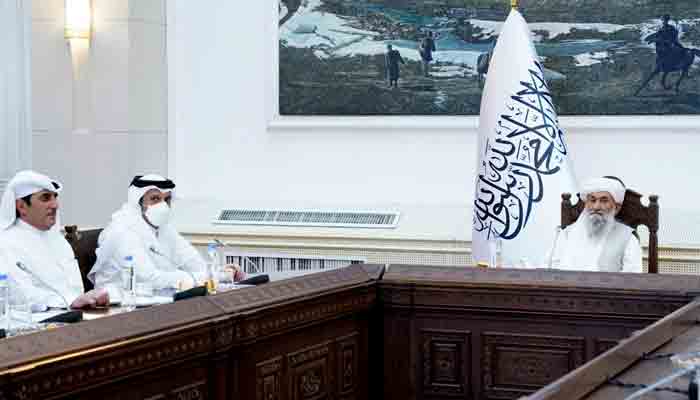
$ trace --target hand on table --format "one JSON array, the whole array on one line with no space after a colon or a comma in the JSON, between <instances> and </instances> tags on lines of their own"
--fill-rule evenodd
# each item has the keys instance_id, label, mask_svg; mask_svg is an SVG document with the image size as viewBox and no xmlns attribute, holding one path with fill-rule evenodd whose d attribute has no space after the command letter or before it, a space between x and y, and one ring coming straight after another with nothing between
<instances>
[{"instance_id":1,"label":"hand on table","mask_svg":"<svg viewBox=\"0 0 700 400\"><path fill-rule=\"evenodd\" d=\"M102 288L91 290L79 296L71 303L70 308L92 308L100 306L105 306L109 305L109 295L106 289Z\"/></svg>"},{"instance_id":2,"label":"hand on table","mask_svg":"<svg viewBox=\"0 0 700 400\"><path fill-rule=\"evenodd\" d=\"M245 279L245 274L239 265L235 264L227 264L222 270L223 274L225 274L227 278L226 280L231 280L235 282L241 281L241 280Z\"/></svg>"}]
</instances>

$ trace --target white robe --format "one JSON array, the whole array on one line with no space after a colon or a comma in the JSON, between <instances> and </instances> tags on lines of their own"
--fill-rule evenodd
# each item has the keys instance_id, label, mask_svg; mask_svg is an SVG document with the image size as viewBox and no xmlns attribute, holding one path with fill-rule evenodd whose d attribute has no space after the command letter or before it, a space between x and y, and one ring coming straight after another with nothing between
<instances>
[{"instance_id":1,"label":"white robe","mask_svg":"<svg viewBox=\"0 0 700 400\"><path fill-rule=\"evenodd\" d=\"M78 264L72 248L56 227L46 231L39 230L18 218L8 229L0 232L0 271L8 273L10 288L10 302L14 304L29 303L34 311L42 310L48 307L65 308L84 292L83 284ZM37 278L23 271L15 265L18 261L25 265ZM59 292L63 297L57 295L55 291ZM48 285L55 290L48 289Z\"/></svg>"},{"instance_id":2,"label":"white robe","mask_svg":"<svg viewBox=\"0 0 700 400\"><path fill-rule=\"evenodd\" d=\"M559 234L552 258L552 267L558 269L592 271L625 272L643 272L641 248L638 239L632 234L630 228L616 221L614 222L615 226L608 227L603 234L596 238L591 238L583 221L579 221L569 226ZM622 241L611 240L611 233L613 229L623 229L629 232L629 239ZM604 249L608 250L606 254L619 254L620 256L610 260L602 260L601 257L604 253ZM621 246L617 249L605 249L605 246Z\"/></svg>"},{"instance_id":3,"label":"white robe","mask_svg":"<svg viewBox=\"0 0 700 400\"><path fill-rule=\"evenodd\" d=\"M177 288L180 283L193 285L191 274L180 269L191 271L198 281L203 281L206 270L206 264L200 253L176 231L168 225L155 229L146 223L140 213L133 212L117 212L113 217L112 221L98 237L97 261L87 276L94 283L96 288L107 288L111 300L121 299L121 268L124 264L125 257L132 256L137 283L148 282L156 289L169 288ZM150 249L155 249L160 255Z\"/></svg>"}]
</instances>

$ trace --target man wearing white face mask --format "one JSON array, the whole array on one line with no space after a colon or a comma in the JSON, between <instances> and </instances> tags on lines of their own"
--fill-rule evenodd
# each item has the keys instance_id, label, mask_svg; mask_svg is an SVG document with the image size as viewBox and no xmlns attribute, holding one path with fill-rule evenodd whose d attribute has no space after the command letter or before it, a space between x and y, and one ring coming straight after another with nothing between
<instances>
[{"instance_id":1,"label":"man wearing white face mask","mask_svg":"<svg viewBox=\"0 0 700 400\"><path fill-rule=\"evenodd\" d=\"M199 252L188 242L168 223L171 211L172 190L176 187L172 181L158 175L151 175L134 177L129 187L127 202L112 216L112 220L98 238L97 261L87 277L99 288L106 287L112 297L120 297L121 277L121 267L127 255L132 257L137 282L148 282L156 289L179 287L190 287L204 281L206 268L206 264Z\"/></svg>"}]
</instances>

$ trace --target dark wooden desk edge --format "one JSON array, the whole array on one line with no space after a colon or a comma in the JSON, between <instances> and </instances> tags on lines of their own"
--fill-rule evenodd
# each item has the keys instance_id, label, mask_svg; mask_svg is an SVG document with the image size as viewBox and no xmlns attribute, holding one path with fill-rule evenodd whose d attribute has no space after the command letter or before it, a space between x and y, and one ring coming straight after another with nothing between
<instances>
[{"instance_id":1,"label":"dark wooden desk edge","mask_svg":"<svg viewBox=\"0 0 700 400\"><path fill-rule=\"evenodd\" d=\"M237 342L249 342L261 339L285 329L294 329L369 307L376 301L374 282L383 272L383 265L352 265L341 270L334 270L254 287L148 308L88 321L34 334L0 340L0 376L10 375L57 361L62 361L103 351L130 346L187 331L215 326L217 338L216 344L226 348ZM289 304L295 304L300 308L294 321L277 321L275 315L265 312L271 308L283 308ZM334 307L322 307L315 303L330 296L346 301ZM344 298L343 294L363 286L369 288L364 295L357 298ZM280 290L301 284L307 287L297 293L279 294ZM337 282L330 283L324 282L335 277Z\"/></svg>"},{"instance_id":2,"label":"dark wooden desk edge","mask_svg":"<svg viewBox=\"0 0 700 400\"><path fill-rule=\"evenodd\" d=\"M531 395L523 398L523 400L577 400L583 398L637 361L643 356L652 352L673 338L682 334L695 325L700 318L700 299L696 299L679 309L610 349L598 357L548 385Z\"/></svg>"},{"instance_id":3,"label":"dark wooden desk edge","mask_svg":"<svg viewBox=\"0 0 700 400\"><path fill-rule=\"evenodd\" d=\"M597 337L602 339L601 345L621 338L689 302L687 283L678 290L671 290L679 279L666 275L649 278L659 284L654 288L633 289L635 278L614 290L605 282L599 287L581 288L555 281L558 276L591 279L595 274L525 271L528 283L505 282L521 272L472 270L466 276L476 277L475 283L459 280L424 278L424 273L434 271L431 266L404 270L404 279L397 279L395 270L382 276L385 267L378 265L353 265L346 268L292 279L114 316L25 337L0 341L0 355L7 349L22 355L0 361L0 399L4 390L16 390L27 398L46 398L77 390L90 391L114 381L146 376L183 364L213 365L208 373L218 375L206 379L215 393L230 393L216 398L231 398L235 392L244 398L260 398L254 391L268 375L277 383L287 367L275 360L297 354L336 354L343 349L357 349L359 367L367 366L368 375L357 378L387 387L382 370L405 375L402 380L413 384L389 387L388 390L407 390L405 398L416 398L418 388L430 391L423 380L413 381L427 364L417 362L427 339L437 344L466 343L456 346L468 357L470 343L462 341L470 327L461 325L450 328L430 325L417 336L414 324L420 313L404 312L405 307L444 314L456 311L461 317L476 310L509 309L512 326L518 326L511 318L529 307L545 319L568 312L566 303L557 307L556 300L578 301L576 308L591 300L588 310L596 310L595 299L606 299L605 312L593 312L596 321L611 321L617 309L620 317L635 317L637 321L621 321L615 336L591 336L588 340L595 345ZM272 343L283 345L291 336L298 339L279 353L265 353L265 348ZM510 336L526 337L529 342L543 334L537 330L523 331L519 327ZM54 382L85 373L85 379L64 388ZM239 387L235 379L256 370L256 380ZM317 327L337 329L318 342L298 341L324 335ZM338 379L341 375L337 360L330 362ZM479 356L472 360L476 373L480 376ZM42 345L33 353L20 353L38 343ZM501 275L503 284L482 284L495 281ZM535 276L547 278L532 286ZM71 338L67 331L81 335L78 339ZM553 305L538 301L545 299L555 300ZM491 340L503 340L487 331ZM678 320L667 329L678 329ZM477 394L483 393L484 387L476 386ZM266 340L282 334L281 340ZM461 390L470 390L466 380ZM638 340L639 334L623 342ZM388 342L395 351L386 352ZM570 338L565 343L573 343L580 339ZM558 335L571 336L560 329ZM517 302L527 298L526 306ZM473 355L479 350L475 341ZM346 343L347 335L355 335Z\"/></svg>"},{"instance_id":4,"label":"dark wooden desk edge","mask_svg":"<svg viewBox=\"0 0 700 400\"><path fill-rule=\"evenodd\" d=\"M486 288L491 287L503 288L507 287L535 289L545 288L550 289L576 289L589 290L593 289L604 292L646 293L650 292L676 294L695 297L700 295L700 275L662 274L648 274L572 271L540 268L528 269L516 269L508 268L490 269L460 266L442 266L391 264L381 280L383 285L397 284L402 285L419 284L423 286L437 285L441 286L470 287Z\"/></svg>"}]
</instances>

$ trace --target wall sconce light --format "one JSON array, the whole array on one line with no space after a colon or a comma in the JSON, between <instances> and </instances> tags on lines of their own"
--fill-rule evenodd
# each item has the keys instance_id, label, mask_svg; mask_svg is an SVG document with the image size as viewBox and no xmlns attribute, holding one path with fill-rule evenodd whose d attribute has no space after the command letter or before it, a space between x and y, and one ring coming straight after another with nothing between
<instances>
[{"instance_id":1,"label":"wall sconce light","mask_svg":"<svg viewBox=\"0 0 700 400\"><path fill-rule=\"evenodd\" d=\"M64 36L72 42L72 39L90 39L92 24L92 7L91 0L65 0L65 27Z\"/></svg>"}]
</instances>

